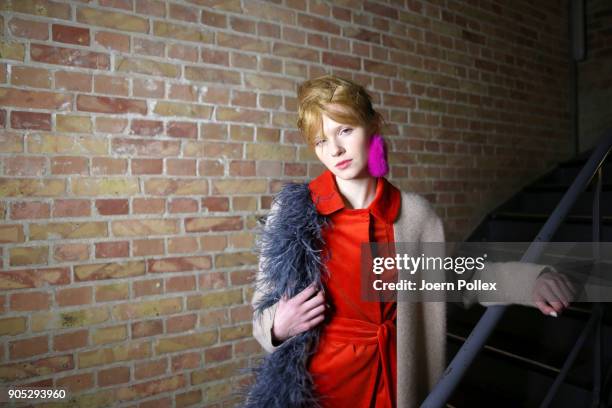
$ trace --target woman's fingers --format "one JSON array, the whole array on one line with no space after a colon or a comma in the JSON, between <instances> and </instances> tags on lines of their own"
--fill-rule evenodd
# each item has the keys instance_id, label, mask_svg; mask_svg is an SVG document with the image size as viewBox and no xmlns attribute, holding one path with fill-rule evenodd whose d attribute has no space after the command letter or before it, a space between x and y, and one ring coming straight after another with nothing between
<instances>
[{"instance_id":1,"label":"woman's fingers","mask_svg":"<svg viewBox=\"0 0 612 408\"><path fill-rule=\"evenodd\" d=\"M313 282L299 293L295 296L292 299L299 305L303 303L307 300L316 292L316 288L314 282Z\"/></svg>"},{"instance_id":2,"label":"woman's fingers","mask_svg":"<svg viewBox=\"0 0 612 408\"><path fill-rule=\"evenodd\" d=\"M545 302L547 307L548 313L544 312L544 313L549 314L553 311L558 314L569 304L563 297L556 283L552 281L548 281L540 287L538 292L539 296L539 300Z\"/></svg>"},{"instance_id":3,"label":"woman's fingers","mask_svg":"<svg viewBox=\"0 0 612 408\"><path fill-rule=\"evenodd\" d=\"M324 314L326 309L326 305L322 304L314 308L307 312L306 312L304 316L307 321Z\"/></svg>"},{"instance_id":4,"label":"woman's fingers","mask_svg":"<svg viewBox=\"0 0 612 408\"><path fill-rule=\"evenodd\" d=\"M535 301L535 303L538 308L542 313L546 315L550 315L552 313L556 313L553 308L549 306L543 301Z\"/></svg>"},{"instance_id":5,"label":"woman's fingers","mask_svg":"<svg viewBox=\"0 0 612 408\"><path fill-rule=\"evenodd\" d=\"M302 304L302 307L305 312L307 312L325 303L325 298L324 294L322 290L320 290L315 296L309 299Z\"/></svg>"}]
</instances>

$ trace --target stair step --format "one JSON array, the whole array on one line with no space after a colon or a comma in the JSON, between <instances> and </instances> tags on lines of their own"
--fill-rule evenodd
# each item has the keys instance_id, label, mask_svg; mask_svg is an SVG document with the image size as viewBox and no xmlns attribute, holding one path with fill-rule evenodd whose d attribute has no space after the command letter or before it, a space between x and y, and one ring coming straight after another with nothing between
<instances>
[{"instance_id":1,"label":"stair step","mask_svg":"<svg viewBox=\"0 0 612 408\"><path fill-rule=\"evenodd\" d=\"M494 373L501 378L507 378L504 374L507 365L515 366L512 370L521 370L554 379L560 370L590 316L590 304L577 303L569 307L557 318L545 317L538 309L521 306L509 307L488 339L484 348L478 356L477 361L483 354L492 362L497 361L497 366L489 368L489 373ZM448 309L447 334L448 340L461 346L487 308L477 304L467 310L450 302ZM564 384L573 388L590 390L592 378L592 351L593 337L589 336L573 364ZM602 329L604 339L612 339L612 303L604 303L604 325ZM608 347L604 347L603 366L608 367L612 362L612 350ZM474 373L470 371L466 375L466 381L474 382ZM449 356L449 363L456 351Z\"/></svg>"},{"instance_id":2,"label":"stair step","mask_svg":"<svg viewBox=\"0 0 612 408\"><path fill-rule=\"evenodd\" d=\"M544 224L541 220L527 219L499 219L489 219L481 228L477 228L470 238L470 241L513 242L530 242L534 240ZM585 222L573 222L569 223L563 223L552 237L551 242L588 242L592 241L592 224ZM606 223L602 223L601 234L601 242L612 242L612 228L607 221Z\"/></svg>"},{"instance_id":3,"label":"stair step","mask_svg":"<svg viewBox=\"0 0 612 408\"><path fill-rule=\"evenodd\" d=\"M565 310L560 318L545 317L538 309L524 308L529 310L517 311L510 308L488 339L486 344L494 353L502 354L503 360L516 360L524 366L546 371L551 375L558 373L566 359L569 352L586 324L581 318L577 319L570 317L571 311ZM578 386L589 386L582 378L590 378L591 353L580 352L567 379ZM449 317L447 324L448 335L463 338L468 336L475 326L480 316L473 320L469 317L463 317L455 315ZM611 327L603 328L606 333L612 334Z\"/></svg>"},{"instance_id":4,"label":"stair step","mask_svg":"<svg viewBox=\"0 0 612 408\"><path fill-rule=\"evenodd\" d=\"M509 220L533 221L543 223L547 221L551 214L549 213L528 213L504 211L494 213L490 216L492 219ZM583 223L592 224L592 214L569 214L565 217L564 222L571 223ZM602 224L612 224L612 215L602 215L601 218Z\"/></svg>"},{"instance_id":5,"label":"stair step","mask_svg":"<svg viewBox=\"0 0 612 408\"><path fill-rule=\"evenodd\" d=\"M560 202L563 196L563 192L545 191L523 191L497 208L492 212L513 212L542 213L551 214ZM593 200L594 192L585 192L580 195L570 210L569 215L577 214L582 215L592 214ZM612 192L602 192L600 199L600 211L602 215L612 216Z\"/></svg>"},{"instance_id":6,"label":"stair step","mask_svg":"<svg viewBox=\"0 0 612 408\"><path fill-rule=\"evenodd\" d=\"M485 348L478 355L448 402L458 408L469 407L537 407L542 401L557 375L546 370L534 369L530 366L518 363L514 360L507 360L500 364L501 356L490 349ZM565 382L561 385L551 406L561 408L588 408L590 399L590 389L586 389ZM451 358L456 354L463 341L449 338L446 357Z\"/></svg>"}]
</instances>

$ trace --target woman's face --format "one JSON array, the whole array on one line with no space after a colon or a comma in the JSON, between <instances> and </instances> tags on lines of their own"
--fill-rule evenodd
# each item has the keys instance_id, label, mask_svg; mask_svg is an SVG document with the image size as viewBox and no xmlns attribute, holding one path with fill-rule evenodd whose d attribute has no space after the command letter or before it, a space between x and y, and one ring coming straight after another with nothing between
<instances>
[{"instance_id":1,"label":"woman's face","mask_svg":"<svg viewBox=\"0 0 612 408\"><path fill-rule=\"evenodd\" d=\"M335 175L343 179L350 179L366 177L369 175L367 167L369 148L369 138L364 127L347 125L335 121L323 113L322 115L323 125L323 131L327 138L326 140L319 139L315 141L315 152L320 161ZM344 166L338 166L341 162L348 161Z\"/></svg>"}]
</instances>

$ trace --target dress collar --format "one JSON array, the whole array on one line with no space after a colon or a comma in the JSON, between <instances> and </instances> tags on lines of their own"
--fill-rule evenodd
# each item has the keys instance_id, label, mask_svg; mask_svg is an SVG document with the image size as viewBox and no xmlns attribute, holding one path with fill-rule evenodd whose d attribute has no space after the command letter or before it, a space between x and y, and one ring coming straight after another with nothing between
<instances>
[{"instance_id":1,"label":"dress collar","mask_svg":"<svg viewBox=\"0 0 612 408\"><path fill-rule=\"evenodd\" d=\"M328 168L321 175L314 179L309 184L309 188L311 192L311 196L319 214L328 215L345 207L344 201L337 187L335 176ZM393 223L397 217L400 208L401 194L399 190L383 177L378 177L375 197L367 209L375 216L382 221L389 223Z\"/></svg>"}]
</instances>

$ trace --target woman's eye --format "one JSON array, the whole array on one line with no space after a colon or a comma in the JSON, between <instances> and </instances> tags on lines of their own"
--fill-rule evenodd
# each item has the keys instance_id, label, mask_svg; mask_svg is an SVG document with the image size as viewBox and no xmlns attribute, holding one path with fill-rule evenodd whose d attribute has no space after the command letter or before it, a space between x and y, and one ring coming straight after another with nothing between
<instances>
[{"instance_id":1,"label":"woman's eye","mask_svg":"<svg viewBox=\"0 0 612 408\"><path fill-rule=\"evenodd\" d=\"M352 129L348 128L344 128L346 129L343 129L342 133L346 132L344 131L349 131L349 134L351 130L352 132Z\"/></svg>"}]
</instances>

